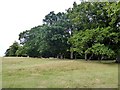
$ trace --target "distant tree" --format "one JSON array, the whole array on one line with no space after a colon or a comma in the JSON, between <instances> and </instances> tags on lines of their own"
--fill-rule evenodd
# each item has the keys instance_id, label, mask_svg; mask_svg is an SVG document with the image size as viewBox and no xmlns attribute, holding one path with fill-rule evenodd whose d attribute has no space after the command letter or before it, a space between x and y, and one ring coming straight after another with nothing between
<instances>
[{"instance_id":1,"label":"distant tree","mask_svg":"<svg viewBox=\"0 0 120 90\"><path fill-rule=\"evenodd\" d=\"M44 24L40 26L35 26L37 27L32 28L29 30L27 30L19 34L19 38L20 42L26 50L25 49L27 55L33 57L59 57L63 58L67 52L68 48L69 50L68 38L70 37L69 28L70 26L69 21L65 13L60 13L60 12L56 14L54 12L50 12L49 14L45 16L45 19L43 19ZM21 50L16 53L20 53L22 52Z\"/></svg>"},{"instance_id":2,"label":"distant tree","mask_svg":"<svg viewBox=\"0 0 120 90\"><path fill-rule=\"evenodd\" d=\"M6 50L6 56L21 56L42 57L57 57L61 58L70 56L71 59L79 57L79 58L92 59L115 59L117 55L118 56L119 56L120 44L120 2L86 2L86 0L82 0L81 4L77 4L76 2L73 3L73 7L68 9L65 13L62 12L56 13L53 11L47 14L43 20L43 25L38 26L34 27L29 30L24 31L19 34L20 45L18 45L14 43Z\"/></svg>"},{"instance_id":3,"label":"distant tree","mask_svg":"<svg viewBox=\"0 0 120 90\"><path fill-rule=\"evenodd\" d=\"M20 46L16 52L16 54L18 57L23 56L24 57L28 56L27 53L27 47L23 46Z\"/></svg>"},{"instance_id":4,"label":"distant tree","mask_svg":"<svg viewBox=\"0 0 120 90\"><path fill-rule=\"evenodd\" d=\"M15 41L6 51L5 54L5 56L17 56L16 53L16 52L19 48L19 46L18 42Z\"/></svg>"}]
</instances>

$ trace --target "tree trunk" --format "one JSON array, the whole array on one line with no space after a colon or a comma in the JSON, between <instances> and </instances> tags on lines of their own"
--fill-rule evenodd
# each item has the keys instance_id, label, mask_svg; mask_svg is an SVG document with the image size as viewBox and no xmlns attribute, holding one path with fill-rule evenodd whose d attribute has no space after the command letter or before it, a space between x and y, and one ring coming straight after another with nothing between
<instances>
[{"instance_id":1,"label":"tree trunk","mask_svg":"<svg viewBox=\"0 0 120 90\"><path fill-rule=\"evenodd\" d=\"M102 56L98 56L98 59L101 63L101 60Z\"/></svg>"},{"instance_id":2,"label":"tree trunk","mask_svg":"<svg viewBox=\"0 0 120 90\"><path fill-rule=\"evenodd\" d=\"M75 59L77 59L77 54L75 52Z\"/></svg>"},{"instance_id":3,"label":"tree trunk","mask_svg":"<svg viewBox=\"0 0 120 90\"><path fill-rule=\"evenodd\" d=\"M101 60L105 59L104 58L104 56L102 54Z\"/></svg>"},{"instance_id":4,"label":"tree trunk","mask_svg":"<svg viewBox=\"0 0 120 90\"><path fill-rule=\"evenodd\" d=\"M61 53L60 58L61 59L63 59L63 55Z\"/></svg>"},{"instance_id":5,"label":"tree trunk","mask_svg":"<svg viewBox=\"0 0 120 90\"><path fill-rule=\"evenodd\" d=\"M98 57L98 60L100 60L100 57Z\"/></svg>"},{"instance_id":6,"label":"tree trunk","mask_svg":"<svg viewBox=\"0 0 120 90\"><path fill-rule=\"evenodd\" d=\"M85 59L87 62L87 53L85 53Z\"/></svg>"},{"instance_id":7,"label":"tree trunk","mask_svg":"<svg viewBox=\"0 0 120 90\"><path fill-rule=\"evenodd\" d=\"M63 54L63 59L65 59L65 55L63 53L62 56Z\"/></svg>"},{"instance_id":8,"label":"tree trunk","mask_svg":"<svg viewBox=\"0 0 120 90\"><path fill-rule=\"evenodd\" d=\"M93 56L93 52L92 54L89 58L90 61Z\"/></svg>"},{"instance_id":9,"label":"tree trunk","mask_svg":"<svg viewBox=\"0 0 120 90\"><path fill-rule=\"evenodd\" d=\"M116 61L116 63L120 63L120 56L117 56L115 63Z\"/></svg>"},{"instance_id":10,"label":"tree trunk","mask_svg":"<svg viewBox=\"0 0 120 90\"><path fill-rule=\"evenodd\" d=\"M59 59L59 55L57 55L57 59Z\"/></svg>"},{"instance_id":11,"label":"tree trunk","mask_svg":"<svg viewBox=\"0 0 120 90\"><path fill-rule=\"evenodd\" d=\"M70 59L73 59L73 52L71 52L70 55Z\"/></svg>"}]
</instances>

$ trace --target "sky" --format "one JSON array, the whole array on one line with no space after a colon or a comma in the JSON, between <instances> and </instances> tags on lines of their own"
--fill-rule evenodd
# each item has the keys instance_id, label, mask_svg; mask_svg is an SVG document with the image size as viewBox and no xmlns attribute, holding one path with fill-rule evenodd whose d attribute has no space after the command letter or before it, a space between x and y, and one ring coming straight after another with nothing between
<instances>
[{"instance_id":1,"label":"sky","mask_svg":"<svg viewBox=\"0 0 120 90\"><path fill-rule=\"evenodd\" d=\"M45 15L46 15L51 11L55 11L55 13L60 12L65 12L65 10L71 7L72 7L74 1L77 1L75 2L80 3L80 0L1 0L0 3L0 35L0 56L3 56L6 50L7 49L8 49L10 45L12 45L14 41L18 41L19 33L26 30L30 30L31 28L42 24L42 20L43 20Z\"/></svg>"}]
</instances>

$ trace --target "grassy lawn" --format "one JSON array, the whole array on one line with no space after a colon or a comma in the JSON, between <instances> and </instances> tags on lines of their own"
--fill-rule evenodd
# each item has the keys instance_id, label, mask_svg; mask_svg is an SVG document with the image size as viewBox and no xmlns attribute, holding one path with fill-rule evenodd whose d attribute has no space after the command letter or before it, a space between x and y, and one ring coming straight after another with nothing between
<instances>
[{"instance_id":1,"label":"grassy lawn","mask_svg":"<svg viewBox=\"0 0 120 90\"><path fill-rule=\"evenodd\" d=\"M0 57L0 90L1 90L2 86L2 57Z\"/></svg>"},{"instance_id":2,"label":"grassy lawn","mask_svg":"<svg viewBox=\"0 0 120 90\"><path fill-rule=\"evenodd\" d=\"M114 63L110 63L93 61L89 61L87 62L83 60L68 60L50 59L46 59L28 58L3 58L2 63L2 86L4 88L69 88L67 87L72 88L117 88L118 86L118 65Z\"/></svg>"}]
</instances>

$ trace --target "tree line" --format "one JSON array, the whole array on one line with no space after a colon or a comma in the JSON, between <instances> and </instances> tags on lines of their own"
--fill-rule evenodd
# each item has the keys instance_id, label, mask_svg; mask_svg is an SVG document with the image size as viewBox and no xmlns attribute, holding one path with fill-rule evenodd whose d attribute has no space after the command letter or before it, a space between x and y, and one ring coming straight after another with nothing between
<instances>
[{"instance_id":1,"label":"tree line","mask_svg":"<svg viewBox=\"0 0 120 90\"><path fill-rule=\"evenodd\" d=\"M43 20L43 24L32 28L29 30L24 31L19 34L19 39L20 43L16 42L15 42L6 50L5 55L6 56L20 56L41 57L45 57L66 58L72 58L70 59L79 58L83 58L87 60L94 59L102 60L103 59L116 59L117 55L118 57L120 53L120 1L118 2L81 2L79 5L75 2L73 3L73 7L66 10L66 12L60 12L56 13L52 11L48 14L47 14Z\"/></svg>"}]
</instances>

